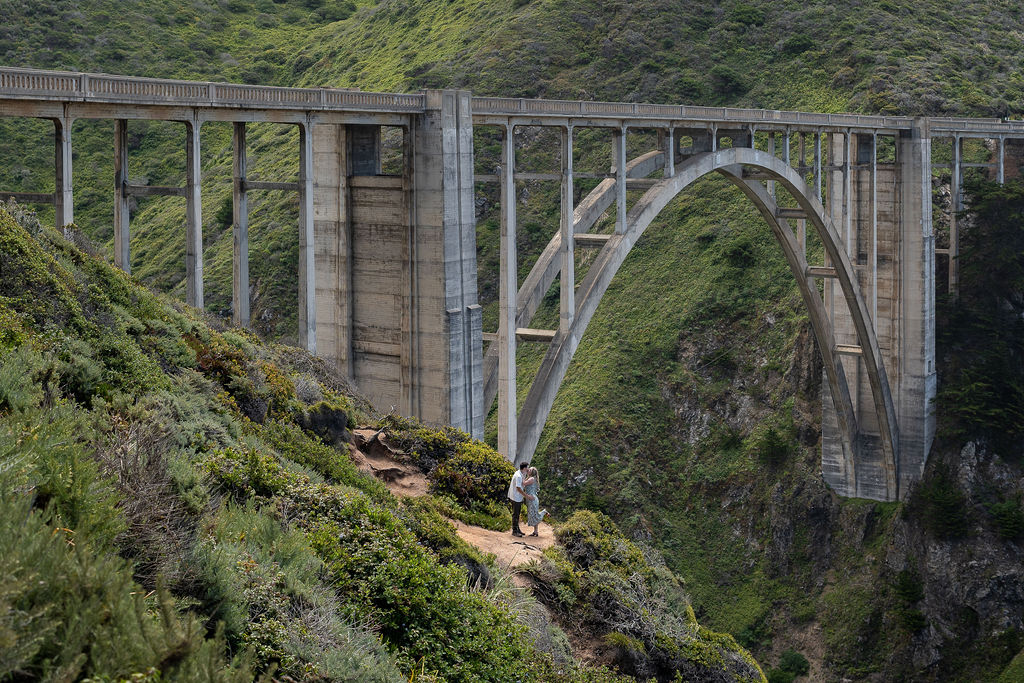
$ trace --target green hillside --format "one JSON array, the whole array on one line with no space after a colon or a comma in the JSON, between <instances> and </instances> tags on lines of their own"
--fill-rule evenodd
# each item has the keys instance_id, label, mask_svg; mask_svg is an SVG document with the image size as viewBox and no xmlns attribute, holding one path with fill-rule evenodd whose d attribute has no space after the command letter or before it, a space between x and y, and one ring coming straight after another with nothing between
<instances>
[{"instance_id":1,"label":"green hillside","mask_svg":"<svg viewBox=\"0 0 1024 683\"><path fill-rule=\"evenodd\" d=\"M527 568L547 607L513 584L505 569L458 537L447 516L508 532L511 518L501 502L514 467L492 449L453 429L431 431L405 419L373 417L333 369L293 348L266 345L247 334L212 329L195 313L141 288L103 260L66 242L59 232L12 204L0 207L0 559L5 578L0 600L0 680L247 680L266 674L281 680L608 682L631 680L602 667L577 664L559 622L619 653L608 660L627 674L723 681L764 681L758 665L732 638L699 625L679 579L666 568L657 551L626 539L608 516L576 512L556 530L557 544ZM379 480L359 470L350 457L351 428L358 422L377 424L431 483L430 495L398 500Z\"/></svg>"},{"instance_id":2,"label":"green hillside","mask_svg":"<svg viewBox=\"0 0 1024 683\"><path fill-rule=\"evenodd\" d=\"M1011 409L1001 414L984 408L989 445L995 424L1019 430L1012 380L986 390L994 370L964 363L964 356L944 355L943 381L962 392L942 404L943 434L921 491L908 505L883 505L834 498L819 477L820 363L786 263L760 218L724 183L708 179L671 204L628 259L589 328L554 408L536 457L560 512L583 506L605 511L633 538L653 541L685 583L698 619L733 634L763 662L779 666L785 651L805 654L814 680L988 680L1022 648L1024 605L1011 586L1022 581L1019 536L1010 532L1020 509L1020 463L1009 446L986 447L957 406L976 407L977 395L1008 399ZM374 91L461 86L485 94L940 115L1019 116L1024 112L1024 65L1020 51L1022 7L1010 1L820 3L536 0L388 0L364 5L349 17L347 4L317 0L198 2L189 5L91 0L84 3L11 3L10 18L0 29L0 62L17 65L284 84L351 86ZM296 205L269 194L252 207L254 319L260 332L274 338L295 339ZM224 313L230 301L230 127L204 127L204 207L209 310ZM162 291L183 295L183 200L150 199L134 215L134 274ZM75 129L78 223L98 245L111 240L112 125L81 122ZM0 189L23 190L51 187L46 129L0 121ZM183 179L183 132L180 126L133 124L133 174L166 185ZM557 226L552 189L536 183L521 210L521 276ZM251 158L260 179L287 179L297 168L293 131L254 125ZM497 218L485 210L478 216L484 320L494 320ZM993 329L972 319L968 338L942 337L940 350L974 349ZM608 161L598 138L581 137L578 163L596 169ZM1003 376L1012 378L1020 347L1002 339ZM540 349L527 347L520 362L521 388L540 359ZM552 321L557 297L538 313L537 327ZM651 140L632 138L631 152L647 151ZM480 136L477 149L488 155L488 138Z\"/></svg>"}]
</instances>

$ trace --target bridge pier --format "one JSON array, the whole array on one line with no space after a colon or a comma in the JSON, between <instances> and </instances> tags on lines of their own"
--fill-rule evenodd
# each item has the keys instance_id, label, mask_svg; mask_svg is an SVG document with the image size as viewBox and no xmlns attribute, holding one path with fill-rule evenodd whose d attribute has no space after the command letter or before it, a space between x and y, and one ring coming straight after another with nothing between
<instances>
[{"instance_id":1,"label":"bridge pier","mask_svg":"<svg viewBox=\"0 0 1024 683\"><path fill-rule=\"evenodd\" d=\"M826 300L845 374L848 379L859 429L853 454L844 454L835 409L827 381L822 383L822 468L825 481L841 495L884 500L904 499L911 484L920 478L936 430L932 402L936 389L934 322L934 238L931 220L931 140L926 122L916 121L914 127L897 135L895 162L879 162L876 134L855 134L851 142L834 134L830 143L832 169L842 167L828 174L829 211L833 222L844 239L869 311L887 372L900 428L894 473L888 471L869 382L852 318L843 296L835 296L833 281L826 282ZM856 160L847 157L855 149Z\"/></svg>"},{"instance_id":2,"label":"bridge pier","mask_svg":"<svg viewBox=\"0 0 1024 683\"><path fill-rule=\"evenodd\" d=\"M473 197L472 124L469 93L461 91L429 91L425 94L426 112L410 117L403 129L403 170L400 176L381 174L379 125L314 122L311 129L313 249L316 323L315 334L317 353L340 364L377 409L416 416L430 424L452 424L480 439L484 420L481 369L482 311L477 303L475 225Z\"/></svg>"},{"instance_id":3,"label":"bridge pier","mask_svg":"<svg viewBox=\"0 0 1024 683\"><path fill-rule=\"evenodd\" d=\"M232 314L234 325L241 327L249 327L250 321L248 209L247 171L246 122L233 122L233 181L232 185L233 231Z\"/></svg>"},{"instance_id":4,"label":"bridge pier","mask_svg":"<svg viewBox=\"0 0 1024 683\"><path fill-rule=\"evenodd\" d=\"M201 310L204 306L203 273L203 258L201 186L200 121L194 118L190 121L186 121L186 185L185 189L186 203L186 303Z\"/></svg>"},{"instance_id":5,"label":"bridge pier","mask_svg":"<svg viewBox=\"0 0 1024 683\"><path fill-rule=\"evenodd\" d=\"M127 188L128 151L127 138L127 121L123 119L116 119L114 133L114 170L115 174L114 221L114 251L115 265L126 273L131 273L130 258L130 215Z\"/></svg>"},{"instance_id":6,"label":"bridge pier","mask_svg":"<svg viewBox=\"0 0 1024 683\"><path fill-rule=\"evenodd\" d=\"M67 116L53 119L55 130L55 219L56 227L62 228L74 222L73 201L71 128L73 120Z\"/></svg>"}]
</instances>

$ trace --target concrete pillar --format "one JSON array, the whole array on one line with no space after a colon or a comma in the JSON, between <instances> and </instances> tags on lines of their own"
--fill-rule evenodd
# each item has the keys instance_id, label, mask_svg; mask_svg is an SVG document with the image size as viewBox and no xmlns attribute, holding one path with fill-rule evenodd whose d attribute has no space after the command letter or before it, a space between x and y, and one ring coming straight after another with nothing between
<instances>
[{"instance_id":1,"label":"concrete pillar","mask_svg":"<svg viewBox=\"0 0 1024 683\"><path fill-rule=\"evenodd\" d=\"M664 176L667 178L674 177L675 173L676 140L674 128L670 126L666 132L665 137L665 156Z\"/></svg>"},{"instance_id":2,"label":"concrete pillar","mask_svg":"<svg viewBox=\"0 0 1024 683\"><path fill-rule=\"evenodd\" d=\"M899 347L900 369L897 387L892 396L896 397L900 434L900 456L898 467L901 500L908 494L910 485L921 478L936 431L936 418L933 406L937 388L937 375L935 357L935 240L932 217L931 137L927 118L917 118L912 129L899 136L897 152L902 184L902 205L901 318Z\"/></svg>"},{"instance_id":3,"label":"concrete pillar","mask_svg":"<svg viewBox=\"0 0 1024 683\"><path fill-rule=\"evenodd\" d=\"M569 125L561 130L562 141L561 148L561 211L560 226L561 248L560 291L560 330L566 335L575 315L575 269L573 216L574 206L573 150L573 127ZM671 141L667 149L672 150ZM672 140L670 131L668 140ZM667 155L671 157L670 150Z\"/></svg>"},{"instance_id":4,"label":"concrete pillar","mask_svg":"<svg viewBox=\"0 0 1024 683\"><path fill-rule=\"evenodd\" d=\"M477 295L476 236L474 193L472 101L469 91L437 90L425 92L426 113L416 117L409 139L413 156L409 158L412 194L413 295L415 299L413 337L415 380L419 389L417 415L429 423L454 425L477 438L483 438L482 317Z\"/></svg>"},{"instance_id":5,"label":"concrete pillar","mask_svg":"<svg viewBox=\"0 0 1024 683\"><path fill-rule=\"evenodd\" d=\"M249 327L250 321L249 276L248 196L245 185L247 178L246 122L234 122L233 127L233 297L233 322L236 326Z\"/></svg>"},{"instance_id":6,"label":"concrete pillar","mask_svg":"<svg viewBox=\"0 0 1024 683\"><path fill-rule=\"evenodd\" d=\"M72 175L72 152L71 131L72 119L68 117L62 117L53 120L55 131L55 219L57 228L62 228L74 222L73 207Z\"/></svg>"},{"instance_id":7,"label":"concrete pillar","mask_svg":"<svg viewBox=\"0 0 1024 683\"><path fill-rule=\"evenodd\" d=\"M514 132L513 126L507 125L505 131L502 150L501 181L501 205L499 299L499 325L498 334L499 354L498 385L498 450L512 462L516 462L517 434L516 347L516 297L518 289L516 242L516 222L515 155ZM623 159L617 169L620 187L624 188L624 178L625 164Z\"/></svg>"},{"instance_id":8,"label":"concrete pillar","mask_svg":"<svg viewBox=\"0 0 1024 683\"><path fill-rule=\"evenodd\" d=\"M817 131L814 135L814 181L816 197L820 202L822 198L822 155L821 132Z\"/></svg>"},{"instance_id":9,"label":"concrete pillar","mask_svg":"<svg viewBox=\"0 0 1024 683\"><path fill-rule=\"evenodd\" d=\"M316 323L317 354L336 361L377 409L414 415L429 424L458 426L476 438L483 438L482 319L477 299L471 95L464 91L426 91L424 114L409 114L403 136L403 174L381 175L379 163L380 126L316 124L312 127L313 196Z\"/></svg>"},{"instance_id":10,"label":"concrete pillar","mask_svg":"<svg viewBox=\"0 0 1024 683\"><path fill-rule=\"evenodd\" d=\"M959 212L963 210L962 191L962 138L954 134L952 145L951 194L952 203L949 232L948 267L948 291L955 295L958 290L959 270Z\"/></svg>"},{"instance_id":11,"label":"concrete pillar","mask_svg":"<svg viewBox=\"0 0 1024 683\"><path fill-rule=\"evenodd\" d=\"M202 228L201 187L200 121L195 119L186 122L186 212L187 216L186 227L186 300L188 304L201 310L204 305L203 278L203 251Z\"/></svg>"},{"instance_id":12,"label":"concrete pillar","mask_svg":"<svg viewBox=\"0 0 1024 683\"><path fill-rule=\"evenodd\" d=\"M862 358L857 354L840 356L850 388L860 433L853 454L844 453L827 381L822 387L822 469L826 482L841 495L893 501L906 495L912 482L919 480L936 429L930 401L935 397L934 320L934 239L931 222L931 143L926 121L918 120L914 128L898 138L896 163L878 162L876 134L856 134L854 143L833 139L831 157L850 169L849 152L855 152L857 164L847 180L837 173L828 174L830 197L845 197L845 201L830 200L829 209L834 225L848 225L844 229L848 252L868 309L896 406L899 435L894 489L888 484L889 472L883 453L870 385ZM845 299L836 290L829 309L837 345L860 346ZM846 184L850 192L841 192L836 183Z\"/></svg>"},{"instance_id":13,"label":"concrete pillar","mask_svg":"<svg viewBox=\"0 0 1024 683\"><path fill-rule=\"evenodd\" d=\"M299 344L311 353L316 353L316 274L314 253L315 245L314 225L313 156L311 124L307 118L307 123L299 124L299 218L298 327Z\"/></svg>"},{"instance_id":14,"label":"concrete pillar","mask_svg":"<svg viewBox=\"0 0 1024 683\"><path fill-rule=\"evenodd\" d=\"M126 191L128 167L127 120L119 119L115 121L114 138L114 170L115 174L114 185L115 189L114 208L114 251L115 265L127 273L131 273L130 262L129 202Z\"/></svg>"},{"instance_id":15,"label":"concrete pillar","mask_svg":"<svg viewBox=\"0 0 1024 683\"><path fill-rule=\"evenodd\" d=\"M314 224L316 251L317 350L319 356L332 360L351 380L356 378L352 343L353 335L353 266L350 179L349 126L333 124L315 124L313 128L314 188Z\"/></svg>"},{"instance_id":16,"label":"concrete pillar","mask_svg":"<svg viewBox=\"0 0 1024 683\"><path fill-rule=\"evenodd\" d=\"M627 128L625 126L614 132L613 151L613 161L616 177L616 215L615 234L624 234L626 230L627 202L626 185L626 174L627 154L626 150Z\"/></svg>"}]
</instances>

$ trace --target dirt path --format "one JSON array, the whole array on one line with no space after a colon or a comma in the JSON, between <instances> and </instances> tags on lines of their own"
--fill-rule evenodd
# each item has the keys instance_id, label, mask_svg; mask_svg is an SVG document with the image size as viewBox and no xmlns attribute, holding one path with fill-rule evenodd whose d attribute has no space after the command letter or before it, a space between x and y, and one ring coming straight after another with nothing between
<instances>
[{"instance_id":1,"label":"dirt path","mask_svg":"<svg viewBox=\"0 0 1024 683\"><path fill-rule=\"evenodd\" d=\"M385 433L373 429L358 429L354 431L355 445L351 447L351 456L359 468L373 475L385 483L394 495L401 497L414 497L424 495L428 492L428 481L425 475L414 465L399 460L396 452L387 441ZM537 537L528 536L520 538L512 536L510 532L498 532L465 524L456 520L449 520L455 525L458 535L464 540L484 552L494 554L499 565L505 568L516 568L539 557L543 550L554 544L554 537L550 524L542 523ZM523 521L523 527L528 533L531 529Z\"/></svg>"},{"instance_id":2,"label":"dirt path","mask_svg":"<svg viewBox=\"0 0 1024 683\"><path fill-rule=\"evenodd\" d=\"M543 550L553 545L555 541L551 526L545 523L540 524L538 537L527 536L520 538L512 536L510 532L499 532L469 525L453 520L458 534L465 541L485 552L494 554L499 565L504 568L516 568L541 556ZM532 528L523 526L528 531Z\"/></svg>"}]
</instances>

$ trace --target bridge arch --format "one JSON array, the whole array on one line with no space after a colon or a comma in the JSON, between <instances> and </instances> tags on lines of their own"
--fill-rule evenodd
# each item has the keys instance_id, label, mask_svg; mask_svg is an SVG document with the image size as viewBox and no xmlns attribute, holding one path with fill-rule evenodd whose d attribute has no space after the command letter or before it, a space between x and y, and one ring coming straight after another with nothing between
<instances>
[{"instance_id":1,"label":"bridge arch","mask_svg":"<svg viewBox=\"0 0 1024 683\"><path fill-rule=\"evenodd\" d=\"M767 152L739 147L698 154L676 166L675 174L654 184L628 212L624 233L612 235L594 261L576 293L576 311L567 333L558 330L551 342L518 416L516 453L519 461L532 457L559 388L578 345L612 280L641 235L670 201L701 178L717 171L738 187L759 210L779 242L808 309L812 328L819 346L839 426L846 467L852 470L861 444L861 435L847 379L837 351L833 327L809 270L805 256L786 218L780 216L779 207L761 182L747 178L749 170L786 188L796 201L800 211L819 236L834 270L852 319L869 380L874 410L877 415L887 483L891 491L898 491L899 438L895 407L875 332L848 255L831 220L820 201L809 192L806 182L792 166ZM844 472L845 481L857 484L856 472Z\"/></svg>"}]
</instances>

